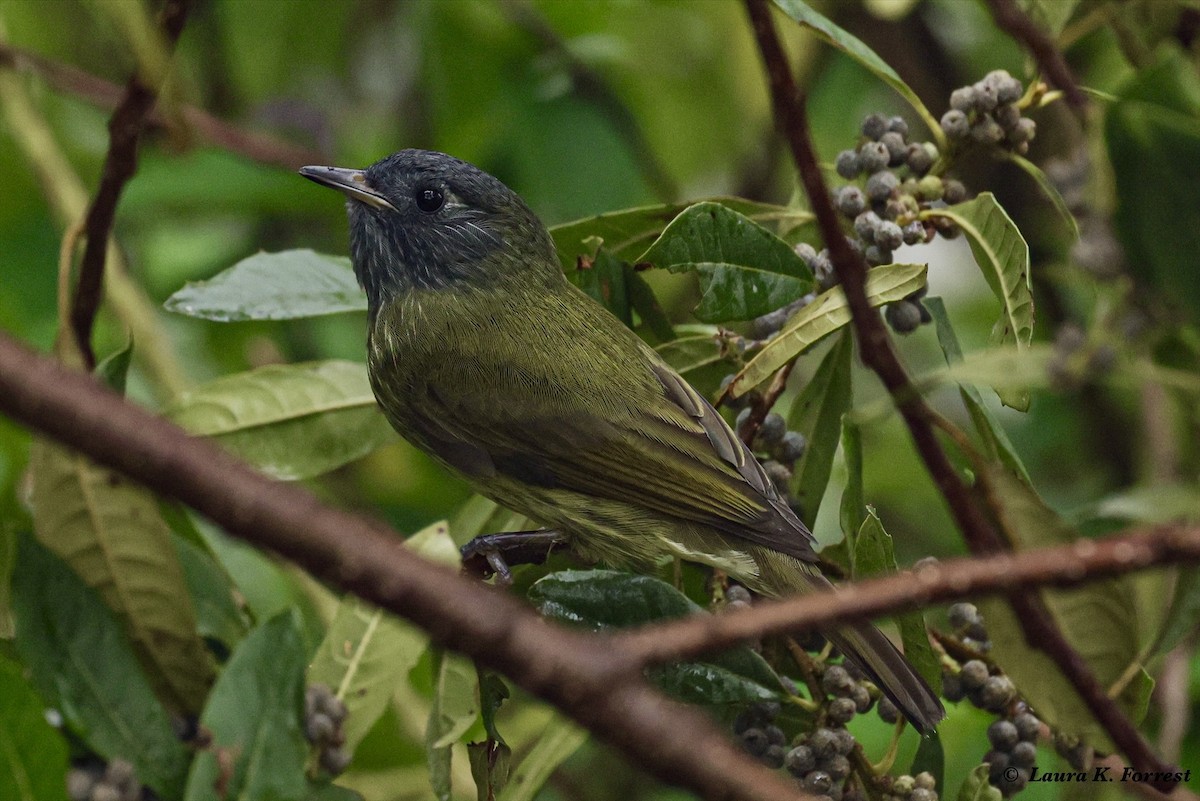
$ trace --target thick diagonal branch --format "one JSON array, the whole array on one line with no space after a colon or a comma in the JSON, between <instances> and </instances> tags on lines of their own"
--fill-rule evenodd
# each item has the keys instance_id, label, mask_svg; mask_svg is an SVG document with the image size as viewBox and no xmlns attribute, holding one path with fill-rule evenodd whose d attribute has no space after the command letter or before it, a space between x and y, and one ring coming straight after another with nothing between
<instances>
[{"instance_id":1,"label":"thick diagonal branch","mask_svg":"<svg viewBox=\"0 0 1200 801\"><path fill-rule=\"evenodd\" d=\"M165 496L176 498L238 537L275 552L339 586L426 629L436 643L461 652L509 676L515 683L560 708L659 778L690 789L709 799L760 801L795 801L799 794L774 774L744 755L701 713L668 700L644 681L638 663L612 648L608 638L580 633L547 622L515 598L418 558L381 524L324 505L301 487L272 481L205 441L191 438L180 429L119 398L85 374L68 371L0 333L0 412L126 475Z\"/></svg>"},{"instance_id":2,"label":"thick diagonal branch","mask_svg":"<svg viewBox=\"0 0 1200 801\"><path fill-rule=\"evenodd\" d=\"M863 362L873 370L889 391L932 478L937 485L970 549L976 554L992 554L1004 549L1001 538L958 474L937 439L932 424L933 414L913 385L899 359L881 317L870 306L865 292L866 266L846 240L823 177L810 138L804 103L794 82L766 0L744 0L767 72L777 126L789 145L801 179L847 299ZM1169 771L1095 677L1089 666L1058 629L1040 596L1010 592L1007 597L1023 627L1028 642L1051 657L1116 744L1139 771L1162 772Z\"/></svg>"}]
</instances>

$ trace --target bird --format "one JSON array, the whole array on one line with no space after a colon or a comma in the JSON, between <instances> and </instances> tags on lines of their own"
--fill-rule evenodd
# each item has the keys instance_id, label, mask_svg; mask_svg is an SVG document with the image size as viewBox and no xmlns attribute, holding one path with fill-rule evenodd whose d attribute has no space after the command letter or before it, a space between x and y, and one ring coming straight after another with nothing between
<instances>
[{"instance_id":1,"label":"bird","mask_svg":"<svg viewBox=\"0 0 1200 801\"><path fill-rule=\"evenodd\" d=\"M513 190L480 168L444 153L406 148L362 169L316 166L302 167L300 175L345 194L352 267L368 301L367 367L370 384L384 416L404 438L465 479L482 495L555 531L582 558L645 572L674 557L718 568L761 595L777 597L831 588L819 569L812 534L776 490L760 463L712 405L633 331L566 279L548 228ZM889 639L868 622L853 622L822 633L882 689L919 732L929 733L946 714L937 696Z\"/></svg>"}]
</instances>

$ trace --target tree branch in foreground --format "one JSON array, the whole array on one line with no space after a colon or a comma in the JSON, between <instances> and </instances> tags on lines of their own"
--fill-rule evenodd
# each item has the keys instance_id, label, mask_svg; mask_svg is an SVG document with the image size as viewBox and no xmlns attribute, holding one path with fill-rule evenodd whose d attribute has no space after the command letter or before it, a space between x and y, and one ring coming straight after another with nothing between
<instances>
[{"instance_id":1,"label":"tree branch in foreground","mask_svg":"<svg viewBox=\"0 0 1200 801\"><path fill-rule=\"evenodd\" d=\"M917 449L944 498L969 548L977 555L1004 551L1003 542L953 467L936 438L932 424L933 414L913 385L897 355L880 315L869 306L865 290L866 265L851 249L842 230L811 143L804 104L793 79L766 0L744 0L766 69L777 126L787 141L835 269L845 293L863 362L880 377L905 421ZM1137 770L1152 774L1170 771L1104 689L1079 653L1065 640L1039 595L1013 592L1006 594L1029 643L1052 658L1120 750L1125 753Z\"/></svg>"},{"instance_id":2,"label":"tree branch in foreground","mask_svg":"<svg viewBox=\"0 0 1200 801\"><path fill-rule=\"evenodd\" d=\"M156 90L147 85L136 71L129 81L125 95L109 120L110 141L104 164L100 183L86 217L84 229L86 242L71 312L70 326L85 363L89 368L95 365L95 357L91 345L91 331L101 299L106 253L120 195L126 183L136 173L138 141L146 119L157 98ZM187 0L167 0L161 15L160 24L168 55L173 51L187 17L188 9Z\"/></svg>"},{"instance_id":3,"label":"tree branch in foreground","mask_svg":"<svg viewBox=\"0 0 1200 801\"><path fill-rule=\"evenodd\" d=\"M166 496L176 498L243 540L275 552L343 588L422 627L436 643L461 652L509 676L518 685L561 709L658 778L687 788L711 800L782 801L803 796L779 776L745 756L702 713L671 701L644 681L639 663L612 648L610 638L584 634L546 621L520 600L426 561L402 547L398 536L381 524L325 505L299 486L272 481L204 440L194 439L175 426L127 402L85 374L69 371L0 333L0 411Z\"/></svg>"}]
</instances>

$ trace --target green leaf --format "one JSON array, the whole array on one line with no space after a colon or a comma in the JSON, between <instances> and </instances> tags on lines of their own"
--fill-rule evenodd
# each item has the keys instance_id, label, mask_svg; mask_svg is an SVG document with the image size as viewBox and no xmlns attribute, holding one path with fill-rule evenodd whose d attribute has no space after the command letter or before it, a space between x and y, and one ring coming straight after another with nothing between
<instances>
[{"instance_id":1,"label":"green leaf","mask_svg":"<svg viewBox=\"0 0 1200 801\"><path fill-rule=\"evenodd\" d=\"M190 282L167 299L165 308L175 313L221 322L252 320L284 320L366 310L366 298L359 287L348 258L319 254L307 248L273 253L261 252L240 261L208 281Z\"/></svg>"},{"instance_id":2,"label":"green leaf","mask_svg":"<svg viewBox=\"0 0 1200 801\"><path fill-rule=\"evenodd\" d=\"M702 299L694 314L704 322L747 320L765 314L801 297L813 289L814 281L810 269L788 244L750 219L717 203L705 202L691 206L674 219L638 261L651 263L674 272L697 272L700 278Z\"/></svg>"},{"instance_id":3,"label":"green leaf","mask_svg":"<svg viewBox=\"0 0 1200 801\"><path fill-rule=\"evenodd\" d=\"M1176 582L1174 593L1155 649L1156 653L1165 653L1171 650L1200 626L1200 568L1189 567L1180 569Z\"/></svg>"},{"instance_id":4,"label":"green leaf","mask_svg":"<svg viewBox=\"0 0 1200 801\"><path fill-rule=\"evenodd\" d=\"M16 801L60 801L64 796L67 768L67 745L62 735L53 729L46 720L42 701L24 679L20 665L0 657L0 696L4 701L0 706L0 798Z\"/></svg>"},{"instance_id":5,"label":"green leaf","mask_svg":"<svg viewBox=\"0 0 1200 801\"><path fill-rule=\"evenodd\" d=\"M775 5L800 25L811 30L822 40L849 56L890 86L906 100L919 115L936 140L940 151L946 151L945 136L939 123L924 105L917 95L884 60L860 40L814 10L804 0L775 0Z\"/></svg>"},{"instance_id":6,"label":"green leaf","mask_svg":"<svg viewBox=\"0 0 1200 801\"><path fill-rule=\"evenodd\" d=\"M1142 644L1138 638L1141 631L1133 588L1128 579L1118 578L1097 581L1075 590L1042 592L1042 597L1068 642L1079 652L1103 686L1110 687L1138 664ZM1113 748L1104 729L1093 719L1088 708L1048 655L1026 643L1024 632L1006 601L1000 598L978 600L994 645L992 656L1000 667L1010 676L1039 716L1053 727L1082 737L1101 750ZM1030 487L1004 470L992 469L986 474L987 484L995 498L1004 530L1019 551L1077 541L1078 533L1042 501ZM1118 701L1127 714L1135 714L1145 688L1135 681L1126 686Z\"/></svg>"},{"instance_id":7,"label":"green leaf","mask_svg":"<svg viewBox=\"0 0 1200 801\"><path fill-rule=\"evenodd\" d=\"M434 693L425 734L426 758L435 797L441 801L448 801L451 793L451 746L466 732L480 715L475 667L468 659L436 648L433 653Z\"/></svg>"},{"instance_id":8,"label":"green leaf","mask_svg":"<svg viewBox=\"0 0 1200 801\"><path fill-rule=\"evenodd\" d=\"M248 621L235 600L235 589L228 574L206 550L180 536L173 536L172 540L192 599L196 610L198 631L201 636L217 640L231 651L249 630Z\"/></svg>"},{"instance_id":9,"label":"green leaf","mask_svg":"<svg viewBox=\"0 0 1200 801\"><path fill-rule=\"evenodd\" d=\"M966 778L961 786L956 801L1002 801L1003 797L1001 791L989 783L990 766L986 762L975 767Z\"/></svg>"},{"instance_id":10,"label":"green leaf","mask_svg":"<svg viewBox=\"0 0 1200 801\"><path fill-rule=\"evenodd\" d=\"M563 269L568 275L574 270L580 256L590 256L596 252L595 239L600 240L608 252L625 261L635 261L651 242L659 236L667 225L692 204L679 203L648 206L611 212L558 225L550 228ZM762 224L773 222L794 226L812 222L811 213L785 207L730 197L717 197L709 200Z\"/></svg>"},{"instance_id":11,"label":"green leaf","mask_svg":"<svg viewBox=\"0 0 1200 801\"><path fill-rule=\"evenodd\" d=\"M68 726L96 752L108 760L121 757L133 763L141 780L164 798L179 798L190 757L176 738L168 714L156 698L131 649L119 623L97 593L86 585L64 562L30 536L20 542L17 568L14 574L13 611L17 622L17 649L46 701L60 709Z\"/></svg>"},{"instance_id":12,"label":"green leaf","mask_svg":"<svg viewBox=\"0 0 1200 801\"><path fill-rule=\"evenodd\" d=\"M1043 170L1027 159L1014 153L1005 151L1005 157L1029 175L1037 184L1041 191L1051 203L1059 215L1068 226L1074 239L1080 239L1080 230L1078 222L1068 207L1065 200Z\"/></svg>"},{"instance_id":13,"label":"green leaf","mask_svg":"<svg viewBox=\"0 0 1200 801\"><path fill-rule=\"evenodd\" d=\"M197 713L202 706L216 669L197 631L196 615L171 537L154 497L144 488L78 454L41 440L33 444L31 458L35 531L39 540L64 559L89 586L97 590L111 609L121 618L139 659L159 695L174 709Z\"/></svg>"},{"instance_id":14,"label":"green leaf","mask_svg":"<svg viewBox=\"0 0 1200 801\"><path fill-rule=\"evenodd\" d=\"M1107 495L1095 504L1091 512L1093 517L1121 519L1134 522L1161 524L1177 521L1200 522L1200 485L1183 483L1158 483L1133 487Z\"/></svg>"},{"instance_id":15,"label":"green leaf","mask_svg":"<svg viewBox=\"0 0 1200 801\"><path fill-rule=\"evenodd\" d=\"M645 326L657 341L669 341L675 337L675 331L669 319L650 286L634 267L625 263L626 291L629 304Z\"/></svg>"},{"instance_id":16,"label":"green leaf","mask_svg":"<svg viewBox=\"0 0 1200 801\"><path fill-rule=\"evenodd\" d=\"M350 755L385 711L395 688L408 675L428 646L428 635L420 629L348 594L342 599L308 671L308 682L325 684L345 703L349 714L343 727L344 741L342 748ZM449 550L457 561L458 550L450 540L446 523L437 523L408 539L405 544L421 555L445 562L445 550Z\"/></svg>"},{"instance_id":17,"label":"green leaf","mask_svg":"<svg viewBox=\"0 0 1200 801\"><path fill-rule=\"evenodd\" d=\"M579 259L574 268L566 271L568 280L590 297L605 307L628 327L633 327L633 322L626 284L626 263L614 256L601 246L593 256Z\"/></svg>"},{"instance_id":18,"label":"green leaf","mask_svg":"<svg viewBox=\"0 0 1200 801\"><path fill-rule=\"evenodd\" d=\"M944 787L945 753L938 731L934 730L927 735L921 738L909 772L912 777L924 772L928 772L933 776L937 787Z\"/></svg>"},{"instance_id":19,"label":"green leaf","mask_svg":"<svg viewBox=\"0 0 1200 801\"><path fill-rule=\"evenodd\" d=\"M976 429L983 441L988 457L1005 465L1027 483L1032 483L1021 459L1000 422L986 405L978 389L971 383L960 383L959 387L961 396ZM951 366L963 362L963 355L943 300L939 297L927 297L922 301L935 323L937 337L947 363Z\"/></svg>"},{"instance_id":20,"label":"green leaf","mask_svg":"<svg viewBox=\"0 0 1200 801\"><path fill-rule=\"evenodd\" d=\"M587 731L566 718L556 714L532 747L511 772L509 782L501 792L498 801L531 801L559 765L566 761L587 739Z\"/></svg>"},{"instance_id":21,"label":"green leaf","mask_svg":"<svg viewBox=\"0 0 1200 801\"><path fill-rule=\"evenodd\" d=\"M667 363L683 376L721 362L724 357L724 349L716 326L679 326L676 337L657 346L656 351Z\"/></svg>"},{"instance_id":22,"label":"green leaf","mask_svg":"<svg viewBox=\"0 0 1200 801\"><path fill-rule=\"evenodd\" d=\"M125 394L126 379L133 353L133 343L131 338L124 346L110 354L96 365L95 374L103 383L115 392L121 395Z\"/></svg>"},{"instance_id":23,"label":"green leaf","mask_svg":"<svg viewBox=\"0 0 1200 801\"><path fill-rule=\"evenodd\" d=\"M489 739L482 742L468 743L467 748L472 776L476 784L478 801L491 801L504 789L511 771L512 749L504 743Z\"/></svg>"},{"instance_id":24,"label":"green leaf","mask_svg":"<svg viewBox=\"0 0 1200 801\"><path fill-rule=\"evenodd\" d=\"M395 440L397 436L379 410L362 363L332 360L288 365L272 365L216 379L183 395L164 411L167 417L193 434L210 437L227 450L274 477L286 480L308 478L328 472Z\"/></svg>"},{"instance_id":25,"label":"green leaf","mask_svg":"<svg viewBox=\"0 0 1200 801\"><path fill-rule=\"evenodd\" d=\"M212 735L211 745L196 755L188 780L185 801L210 801L214 797L257 799L292 799L305 797L308 789L304 774L308 745L303 733L304 671L307 658L297 614L289 609L256 628L240 643L219 677L199 724Z\"/></svg>"},{"instance_id":26,"label":"green leaf","mask_svg":"<svg viewBox=\"0 0 1200 801\"><path fill-rule=\"evenodd\" d=\"M926 211L923 216L948 218L957 224L966 235L976 262L992 290L1002 304L1001 315L992 331L992 344L1014 345L1019 352L1028 347L1032 339L1034 318L1029 249L1019 230L991 193L982 193L972 200L945 208ZM1029 397L1027 392L1002 389L997 390L1005 405L1023 411L1028 410Z\"/></svg>"},{"instance_id":27,"label":"green leaf","mask_svg":"<svg viewBox=\"0 0 1200 801\"><path fill-rule=\"evenodd\" d=\"M812 378L792 404L788 417L788 428L804 435L808 443L801 458L794 467L792 484L793 494L802 511L801 518L811 529L815 522L819 504L825 492L838 446L839 422L843 414L850 409L852 402L851 369L854 343L850 332L843 332L824 357Z\"/></svg>"},{"instance_id":28,"label":"green leaf","mask_svg":"<svg viewBox=\"0 0 1200 801\"><path fill-rule=\"evenodd\" d=\"M363 796L357 791L334 784L326 784L322 786L311 788L304 801L363 801Z\"/></svg>"},{"instance_id":29,"label":"green leaf","mask_svg":"<svg viewBox=\"0 0 1200 801\"><path fill-rule=\"evenodd\" d=\"M856 580L867 577L892 573L897 570L891 536L886 532L874 509L867 506L866 516L854 541L853 562L853 576ZM923 615L919 612L909 612L894 617L900 631L904 654L907 659L931 687L940 686L942 674L940 660L931 645Z\"/></svg>"},{"instance_id":30,"label":"green leaf","mask_svg":"<svg viewBox=\"0 0 1200 801\"><path fill-rule=\"evenodd\" d=\"M481 717L484 728L489 738L503 744L504 739L499 733L496 723L496 715L505 700L510 697L510 691L501 677L494 673L477 668L481 706Z\"/></svg>"},{"instance_id":31,"label":"green leaf","mask_svg":"<svg viewBox=\"0 0 1200 801\"><path fill-rule=\"evenodd\" d=\"M839 512L839 520L849 556L853 555L854 541L865 520L866 511L865 494L863 484L863 456L861 427L844 414L841 419L841 441L847 472L847 481L842 496Z\"/></svg>"},{"instance_id":32,"label":"green leaf","mask_svg":"<svg viewBox=\"0 0 1200 801\"><path fill-rule=\"evenodd\" d=\"M745 366L737 375L729 390L733 398L744 394L766 380L791 359L804 352L818 341L851 322L851 314L841 286L823 292L793 315L783 327ZM866 288L869 303L873 307L900 300L917 291L926 284L927 264L891 264L873 268L868 272Z\"/></svg>"},{"instance_id":33,"label":"green leaf","mask_svg":"<svg viewBox=\"0 0 1200 801\"><path fill-rule=\"evenodd\" d=\"M648 675L662 690L674 698L687 703L713 705L727 705L772 700L780 694L718 665L692 662L687 662L651 669Z\"/></svg>"},{"instance_id":34,"label":"green leaf","mask_svg":"<svg viewBox=\"0 0 1200 801\"><path fill-rule=\"evenodd\" d=\"M634 626L706 612L672 586L654 577L602 570L586 571L562 571L545 576L530 588L529 597L545 616L596 630ZM763 658L745 646L706 656L700 667L673 665L657 676L664 687L691 691L706 685L723 696L710 698L706 703L727 703L723 698L734 691L718 671L708 671L713 666L756 685L759 689L740 688L739 693L758 693L762 688L776 696L780 689L779 679Z\"/></svg>"},{"instance_id":35,"label":"green leaf","mask_svg":"<svg viewBox=\"0 0 1200 801\"><path fill-rule=\"evenodd\" d=\"M1185 309L1193 321L1200 320L1200 275L1192 255L1200 251L1200 227L1191 222L1200 218L1200 200L1195 189L1200 183L1200 90L1194 67L1178 49L1164 48L1157 63L1136 73L1105 117L1105 137L1114 178L1117 205L1113 219L1131 271L1140 281L1156 289L1160 297Z\"/></svg>"}]
</instances>

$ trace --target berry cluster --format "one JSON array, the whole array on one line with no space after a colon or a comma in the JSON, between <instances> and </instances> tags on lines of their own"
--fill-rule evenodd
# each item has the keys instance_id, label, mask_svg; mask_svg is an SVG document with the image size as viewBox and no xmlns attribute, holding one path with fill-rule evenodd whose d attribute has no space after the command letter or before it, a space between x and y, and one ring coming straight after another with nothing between
<instances>
[{"instance_id":1,"label":"berry cluster","mask_svg":"<svg viewBox=\"0 0 1200 801\"><path fill-rule=\"evenodd\" d=\"M985 145L1004 147L1023 155L1028 152L1030 142L1036 134L1036 125L1032 119L1022 117L1019 103L1024 93L1023 84L1004 70L997 70L989 73L977 83L954 90L950 98L950 109L940 119L941 128L952 142L969 141Z\"/></svg>"},{"instance_id":2,"label":"berry cluster","mask_svg":"<svg viewBox=\"0 0 1200 801\"><path fill-rule=\"evenodd\" d=\"M314 684L307 687L305 697L305 716L304 729L306 738L319 749L318 758L320 767L333 776L343 772L349 764L350 758L342 748L344 737L342 726L348 714L345 704L325 684Z\"/></svg>"},{"instance_id":3,"label":"berry cluster","mask_svg":"<svg viewBox=\"0 0 1200 801\"><path fill-rule=\"evenodd\" d=\"M752 450L761 457L764 470L781 496L787 498L790 492L790 483L795 463L803 457L807 447L807 439L801 432L788 429L785 417L772 411L764 417L753 439ZM734 399L726 396L723 402L726 407L741 409L734 423L735 432L741 435L752 413L751 395ZM734 379L735 375L728 375L721 382L722 393Z\"/></svg>"},{"instance_id":4,"label":"berry cluster","mask_svg":"<svg viewBox=\"0 0 1200 801\"><path fill-rule=\"evenodd\" d=\"M1037 759L1037 742L1042 726L1041 720L1027 711L1021 711L1010 719L999 719L988 726L987 735L992 748L983 759L989 766L989 782L1000 790L1005 797L1010 797L1026 787Z\"/></svg>"},{"instance_id":5,"label":"berry cluster","mask_svg":"<svg viewBox=\"0 0 1200 801\"><path fill-rule=\"evenodd\" d=\"M802 739L784 755L784 765L788 772L797 779L802 789L811 794L839 801L844 801L846 796L845 784L851 773L850 757L856 745L855 738L845 728L819 728Z\"/></svg>"},{"instance_id":6,"label":"berry cluster","mask_svg":"<svg viewBox=\"0 0 1200 801\"><path fill-rule=\"evenodd\" d=\"M143 801L143 787L137 778L134 766L126 760L118 758L106 764L90 760L85 763L72 767L67 774L67 796L72 801Z\"/></svg>"},{"instance_id":7,"label":"berry cluster","mask_svg":"<svg viewBox=\"0 0 1200 801\"><path fill-rule=\"evenodd\" d=\"M981 614L975 605L967 602L959 602L950 606L948 610L948 621L955 635L964 646L981 653L986 653L991 650L991 643Z\"/></svg>"},{"instance_id":8,"label":"berry cluster","mask_svg":"<svg viewBox=\"0 0 1200 801\"><path fill-rule=\"evenodd\" d=\"M895 778L889 792L882 797L882 801L937 801L936 783L933 774L926 772L921 772L915 776L909 775L902 775Z\"/></svg>"}]
</instances>

